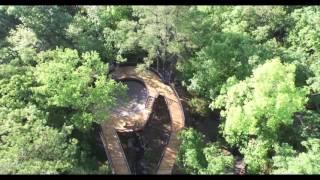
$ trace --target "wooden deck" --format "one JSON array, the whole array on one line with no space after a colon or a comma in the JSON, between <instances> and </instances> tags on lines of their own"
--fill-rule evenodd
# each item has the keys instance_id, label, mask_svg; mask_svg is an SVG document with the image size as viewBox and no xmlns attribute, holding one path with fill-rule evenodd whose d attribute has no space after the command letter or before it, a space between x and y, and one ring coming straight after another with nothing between
<instances>
[{"instance_id":1,"label":"wooden deck","mask_svg":"<svg viewBox=\"0 0 320 180\"><path fill-rule=\"evenodd\" d=\"M112 74L115 79L122 79L133 78L142 81L146 86L148 93L148 101L145 110L133 117L120 117L115 114L111 114L111 116L105 123L101 124L102 130L103 140L105 140L106 146L105 144L107 154L113 170L113 174L131 174L130 169L128 165L126 157L124 153L117 134L116 131L135 131L144 128L151 113L154 100L160 95L164 96L166 103L167 103L171 119L171 128L172 130L168 144L165 148L158 167L157 174L171 174L176 158L177 150L179 146L179 142L177 139L177 132L181 130L184 126L184 121L185 121L183 109L181 105L180 100L176 92L168 85L164 84L161 80L155 73L148 71L145 73L137 73L134 66L127 66L125 67L120 67ZM128 126L128 119L132 123Z\"/></svg>"},{"instance_id":2,"label":"wooden deck","mask_svg":"<svg viewBox=\"0 0 320 180\"><path fill-rule=\"evenodd\" d=\"M120 143L120 142L119 138L114 128L105 124L103 125L102 126L102 140L107 151L108 157L109 160L112 166L112 170L114 174L131 174L131 172L124 152Z\"/></svg>"}]
</instances>

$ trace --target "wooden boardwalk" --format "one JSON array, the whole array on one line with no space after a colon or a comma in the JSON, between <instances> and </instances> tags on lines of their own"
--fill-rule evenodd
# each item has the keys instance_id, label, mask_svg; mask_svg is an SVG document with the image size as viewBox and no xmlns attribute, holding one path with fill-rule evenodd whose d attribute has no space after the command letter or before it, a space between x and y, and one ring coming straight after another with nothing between
<instances>
[{"instance_id":1,"label":"wooden boardwalk","mask_svg":"<svg viewBox=\"0 0 320 180\"><path fill-rule=\"evenodd\" d=\"M129 166L124 152L120 143L119 137L118 136L114 128L110 126L106 126L106 124L104 124L102 128L103 130L101 136L105 149L107 150L108 158L112 166L112 169L113 173L118 174L131 174Z\"/></svg>"},{"instance_id":2,"label":"wooden boardwalk","mask_svg":"<svg viewBox=\"0 0 320 180\"><path fill-rule=\"evenodd\" d=\"M134 66L127 66L125 67L120 67L112 74L115 79L123 79L132 78L144 82L148 92L148 100L146 104L145 110L133 117L120 117L116 114L111 114L111 117L106 122L101 124L102 132L102 140L104 141L107 154L113 170L113 174L130 174L131 172L117 134L116 131L135 131L144 128L152 111L152 106L156 98L160 95L164 96L166 103L167 103L171 119L171 128L172 130L168 144L164 150L158 166L157 174L171 174L176 158L177 150L179 146L179 142L177 139L177 134L184 126L185 119L183 109L177 93L168 85L164 84L161 80L155 73L148 71L145 73L137 73ZM132 123L128 126L128 120Z\"/></svg>"}]
</instances>

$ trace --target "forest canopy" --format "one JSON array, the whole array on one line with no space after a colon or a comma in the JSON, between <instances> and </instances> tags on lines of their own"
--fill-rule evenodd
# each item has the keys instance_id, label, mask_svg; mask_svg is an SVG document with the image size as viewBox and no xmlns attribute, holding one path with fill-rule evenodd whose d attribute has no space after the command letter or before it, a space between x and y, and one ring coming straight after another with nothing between
<instances>
[{"instance_id":1,"label":"forest canopy","mask_svg":"<svg viewBox=\"0 0 320 180\"><path fill-rule=\"evenodd\" d=\"M219 123L217 134L216 140L205 139L205 133L190 125L178 135L181 143L178 155L177 164L182 173L195 174L234 174L238 162L242 163L246 174L320 174L320 146L320 6L104 6L0 6L0 174L85 174L110 173L110 168L105 160L101 160L92 141L94 137L95 125L107 120L111 109L115 106L117 97L125 95L126 87L110 77L110 70L122 64L135 64L140 72L151 68L160 73L167 83L171 83L183 90L188 96L184 109L191 117L186 122L197 121L201 124L205 118ZM215 112L219 113L216 119L209 115Z\"/></svg>"}]
</instances>

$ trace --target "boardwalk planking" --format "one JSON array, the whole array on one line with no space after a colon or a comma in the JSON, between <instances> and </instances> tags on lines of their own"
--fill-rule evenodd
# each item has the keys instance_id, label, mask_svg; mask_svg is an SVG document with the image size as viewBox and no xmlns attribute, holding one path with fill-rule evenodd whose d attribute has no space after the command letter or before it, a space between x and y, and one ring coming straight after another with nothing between
<instances>
[{"instance_id":1,"label":"boardwalk planking","mask_svg":"<svg viewBox=\"0 0 320 180\"><path fill-rule=\"evenodd\" d=\"M163 83L159 77L155 73L148 71L145 73L138 73L133 66L119 67L112 75L117 79L121 79L132 78L137 79L145 83L148 93L149 97L151 97L151 102L148 102L153 105L155 99L160 95L164 96L167 103L171 119L172 130L168 144L165 148L157 170L157 174L171 174L176 158L177 150L179 146L179 142L177 138L177 134L184 126L184 115L180 100L178 96L171 87ZM123 131L125 130L130 131L141 129L145 126L148 119L151 113L152 106L150 106L140 114L134 117L130 117L130 121L136 122L136 127L131 127L129 128L125 127L123 122L127 119L122 119L115 114L110 116L112 117L109 120L101 125L104 137L106 144L107 149L106 150L110 159L112 168L115 174L130 174L130 169L128 165L126 157L124 153L117 134L116 131Z\"/></svg>"}]
</instances>

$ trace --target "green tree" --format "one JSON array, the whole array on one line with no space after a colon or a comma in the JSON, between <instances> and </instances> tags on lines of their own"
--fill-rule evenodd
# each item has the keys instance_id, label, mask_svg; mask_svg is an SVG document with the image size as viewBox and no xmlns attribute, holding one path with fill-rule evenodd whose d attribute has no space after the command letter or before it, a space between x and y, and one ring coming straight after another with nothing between
<instances>
[{"instance_id":1,"label":"green tree","mask_svg":"<svg viewBox=\"0 0 320 180\"><path fill-rule=\"evenodd\" d=\"M195 130L191 128L184 130L179 134L179 138L181 141L181 143L178 154L178 164L185 169L187 173L198 174L220 174L229 173L233 169L234 161L233 156L229 153L221 149L218 144L205 144L203 135Z\"/></svg>"},{"instance_id":2,"label":"green tree","mask_svg":"<svg viewBox=\"0 0 320 180\"><path fill-rule=\"evenodd\" d=\"M209 144L203 151L207 162L207 166L205 170L200 171L201 174L231 174L233 173L234 165L234 158L232 154L225 150L222 150L220 146L217 144Z\"/></svg>"},{"instance_id":3,"label":"green tree","mask_svg":"<svg viewBox=\"0 0 320 180\"><path fill-rule=\"evenodd\" d=\"M0 107L0 147L1 145L0 154L0 174L51 174L64 173L70 170L75 165L76 161L75 155L77 148L77 141L72 138L66 138L71 134L72 127L64 126L61 131L45 125L45 117L44 113L40 111L33 105L29 105L21 109L12 109L4 107Z\"/></svg>"},{"instance_id":4,"label":"green tree","mask_svg":"<svg viewBox=\"0 0 320 180\"><path fill-rule=\"evenodd\" d=\"M215 98L219 93L220 89L229 77L235 76L239 79L244 79L250 73L252 69L261 59L259 53L260 51L262 54L262 48L258 46L247 36L243 36L239 34L227 33L212 33L211 42L196 53L196 56L189 61L181 65L180 70L184 73L185 71L185 83L189 91L194 92L202 97L208 97Z\"/></svg>"},{"instance_id":5,"label":"green tree","mask_svg":"<svg viewBox=\"0 0 320 180\"><path fill-rule=\"evenodd\" d=\"M313 72L314 76L309 78L307 82L308 82L309 85L310 83L310 86L313 92L318 93L320 93L320 65L319 61L318 61L314 63L313 63L310 68L311 71Z\"/></svg>"},{"instance_id":6,"label":"green tree","mask_svg":"<svg viewBox=\"0 0 320 180\"><path fill-rule=\"evenodd\" d=\"M212 105L212 108L226 108L220 114L225 117L224 130L224 134L228 142L232 144L238 144L243 140L247 141L249 135L261 136L275 140L277 139L277 133L281 124L288 125L292 125L293 121L292 115L295 112L303 110L307 99L306 96L308 91L306 89L296 88L294 82L294 78L295 66L291 64L282 64L278 58L265 63L254 70L252 77L246 79L237 83L235 80L229 79L229 85L222 89L221 94Z\"/></svg>"},{"instance_id":7,"label":"green tree","mask_svg":"<svg viewBox=\"0 0 320 180\"><path fill-rule=\"evenodd\" d=\"M283 43L291 26L291 20L288 14L289 9L284 6L244 6L242 7L235 7L229 10L231 11L226 11L221 14L223 21L219 24L222 28L222 32L228 32L241 33L249 35L259 42L265 42L271 39L275 38L279 42Z\"/></svg>"},{"instance_id":8,"label":"green tree","mask_svg":"<svg viewBox=\"0 0 320 180\"><path fill-rule=\"evenodd\" d=\"M10 44L10 49L12 54L15 54L15 58L11 60L13 64L14 63L17 63L27 65L35 65L34 57L35 57L37 53L37 49L40 43L35 33L29 28L27 28L21 25L16 26L16 29L9 31L8 41Z\"/></svg>"},{"instance_id":9,"label":"green tree","mask_svg":"<svg viewBox=\"0 0 320 180\"><path fill-rule=\"evenodd\" d=\"M10 6L7 10L8 14L13 16L21 21L24 26L33 30L41 41L42 42L41 47L42 50L54 47L59 46L69 47L70 45L65 35L66 33L65 29L72 20L72 16L68 12L63 6Z\"/></svg>"},{"instance_id":10,"label":"green tree","mask_svg":"<svg viewBox=\"0 0 320 180\"><path fill-rule=\"evenodd\" d=\"M244 156L244 161L247 166L247 172L251 174L266 173L269 171L270 163L270 148L272 148L272 145L270 141L261 139L251 139L245 147L240 149L240 151Z\"/></svg>"},{"instance_id":11,"label":"green tree","mask_svg":"<svg viewBox=\"0 0 320 180\"><path fill-rule=\"evenodd\" d=\"M0 139L0 158L1 174L49 174L64 173L71 170L75 166L77 161L76 154L78 150L76 139L70 137L72 130L72 126L63 126L60 130L47 126L47 116L46 112L39 109L33 104L33 100L31 88L35 84L34 77L32 73L32 67L7 64L1 64L0 67Z\"/></svg>"},{"instance_id":12,"label":"green tree","mask_svg":"<svg viewBox=\"0 0 320 180\"><path fill-rule=\"evenodd\" d=\"M75 133L74 125L69 122L75 113L63 107L64 112L58 107L47 106L46 101L48 97L42 97L41 94L35 93L34 88L40 86L34 73L36 69L40 71L40 67L43 63L40 58L38 59L34 57L41 64L35 68L27 64L12 64L12 60L7 64L0 64L0 116L2 121L0 123L0 145L1 149L0 156L2 169L1 173L8 174L24 174L28 173L32 174L71 173L78 173L82 172L93 173L105 173L110 172L103 169L99 170L98 161L95 154L93 154L92 146L89 145L93 138L83 138ZM95 71L99 71L98 67L93 67L100 64L93 59L89 60L89 57L86 62L86 67L91 68L93 77L95 77ZM90 135L87 130L82 136L89 137ZM91 91L92 96L96 95L101 96L95 91ZM97 101L93 96L91 102ZM59 90L59 85L54 87ZM91 110L94 115L95 109ZM42 99L42 102L36 99ZM86 122L88 125L92 122ZM95 107L94 104L89 105Z\"/></svg>"},{"instance_id":13,"label":"green tree","mask_svg":"<svg viewBox=\"0 0 320 180\"><path fill-rule=\"evenodd\" d=\"M254 173L265 172L266 168L259 162L263 161L267 162L268 154L272 148L272 144L277 142L279 137L280 127L293 126L293 113L304 110L304 105L307 100L306 96L308 92L306 89L295 87L294 80L295 70L295 66L291 64L282 64L279 59L274 59L258 67L253 71L253 75L245 80L238 82L234 78L230 78L226 86L221 91L221 95L211 104L212 108L223 108L220 115L225 119L221 127L227 142L234 146L240 147L244 153L251 157L245 156L244 158L249 167L249 172L252 171ZM257 158L259 160L256 165L251 163L256 161ZM252 154L252 149L257 152ZM255 147L261 145L261 149ZM258 143L258 145L253 144Z\"/></svg>"},{"instance_id":14,"label":"green tree","mask_svg":"<svg viewBox=\"0 0 320 180\"><path fill-rule=\"evenodd\" d=\"M116 31L114 31L114 39L115 47L118 49L117 54L117 61L126 61L128 54L129 54L135 51L147 53L143 59L143 63L138 65L138 69L142 71L152 65L170 82L175 69L176 62L183 59L182 55L184 51L188 41L185 36L177 31L177 28L174 21L179 17L180 10L176 7L172 6L168 7L163 7L159 6L155 7L151 6L152 7L133 7L133 16L136 18L132 20L123 20L118 23Z\"/></svg>"},{"instance_id":15,"label":"green tree","mask_svg":"<svg viewBox=\"0 0 320 180\"><path fill-rule=\"evenodd\" d=\"M204 168L206 162L205 157L202 151L205 146L204 139L203 135L195 130L191 128L189 129L184 130L179 134L179 138L181 142L181 143L178 154L178 163L189 173L197 173L199 170Z\"/></svg>"},{"instance_id":16,"label":"green tree","mask_svg":"<svg viewBox=\"0 0 320 180\"><path fill-rule=\"evenodd\" d=\"M0 39L3 40L7 36L9 31L18 23L17 19L16 19L12 16L10 16L7 12L8 6L0 6ZM1 48L1 43L0 46Z\"/></svg>"},{"instance_id":17,"label":"green tree","mask_svg":"<svg viewBox=\"0 0 320 180\"><path fill-rule=\"evenodd\" d=\"M40 53L37 60L39 63L35 69L34 74L39 85L33 89L38 102L45 108L54 107L61 108L65 108L72 112L72 116L68 124L72 124L81 129L88 129L93 122L101 122L105 120L107 116L107 111L111 109L115 102L116 94L120 95L124 93L122 85L107 77L107 73L108 69L106 65L101 62L99 55L95 52L87 52L80 55L76 50L66 49L57 49Z\"/></svg>"},{"instance_id":18,"label":"green tree","mask_svg":"<svg viewBox=\"0 0 320 180\"><path fill-rule=\"evenodd\" d=\"M105 43L105 39L112 39L112 34L103 34L109 30L114 30L118 21L123 20L130 18L132 9L130 7L122 6L118 7L114 6L86 6L81 8L79 12L74 16L72 21L69 25L67 29L67 35L71 40L75 48L80 52L93 51L93 50L97 51L105 62L113 60L115 58L114 45L112 44Z\"/></svg>"},{"instance_id":19,"label":"green tree","mask_svg":"<svg viewBox=\"0 0 320 180\"><path fill-rule=\"evenodd\" d=\"M320 140L311 138L306 141L303 141L302 144L306 149L306 151L304 152L298 153L292 149L293 148L287 145L280 146L277 150L277 154L273 158L274 163L273 168L273 173L276 174L318 174L320 170L320 167L318 163L320 159L319 153L320 149Z\"/></svg>"},{"instance_id":20,"label":"green tree","mask_svg":"<svg viewBox=\"0 0 320 180\"><path fill-rule=\"evenodd\" d=\"M22 108L28 104L28 102L32 102L32 98L31 95L32 95L30 87L34 86L34 78L30 72L30 68L28 67L23 66L21 67L17 67L12 65L4 64L0 64L0 102L1 106L14 109L18 108Z\"/></svg>"},{"instance_id":21,"label":"green tree","mask_svg":"<svg viewBox=\"0 0 320 180\"><path fill-rule=\"evenodd\" d=\"M319 92L319 60L318 62L320 49L319 38L320 26L316 23L320 16L320 11L319 7L314 7L310 6L308 7L304 7L296 9L290 14L291 19L293 19L294 27L292 27L287 39L287 43L289 44L289 50L295 54L299 54L299 57L296 58L296 64L300 64L302 73L298 74L300 75L303 73L305 74L304 81L308 80L307 82L311 87L314 92Z\"/></svg>"},{"instance_id":22,"label":"green tree","mask_svg":"<svg viewBox=\"0 0 320 180\"><path fill-rule=\"evenodd\" d=\"M194 97L196 98L193 98L188 101L188 105L190 106L190 110L191 112L199 114L201 116L205 117L209 112L209 103L205 100L200 98Z\"/></svg>"}]
</instances>

